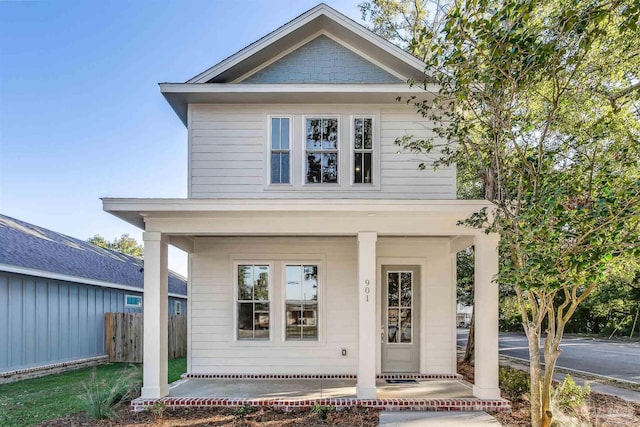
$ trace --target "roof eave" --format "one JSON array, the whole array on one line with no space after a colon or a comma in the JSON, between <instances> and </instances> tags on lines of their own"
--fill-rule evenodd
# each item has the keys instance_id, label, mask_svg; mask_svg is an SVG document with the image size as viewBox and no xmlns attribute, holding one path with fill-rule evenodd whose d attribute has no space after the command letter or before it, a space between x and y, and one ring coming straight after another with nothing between
<instances>
[{"instance_id":1,"label":"roof eave","mask_svg":"<svg viewBox=\"0 0 640 427\"><path fill-rule=\"evenodd\" d=\"M413 97L417 98L432 99L438 91L438 85L429 84L425 87L410 86L404 83L394 84L239 84L217 83L202 84L184 83L160 83L161 92L183 123L187 126L187 118L188 106L192 104L301 104L309 103L318 104L395 104L399 96L403 102Z\"/></svg>"}]
</instances>

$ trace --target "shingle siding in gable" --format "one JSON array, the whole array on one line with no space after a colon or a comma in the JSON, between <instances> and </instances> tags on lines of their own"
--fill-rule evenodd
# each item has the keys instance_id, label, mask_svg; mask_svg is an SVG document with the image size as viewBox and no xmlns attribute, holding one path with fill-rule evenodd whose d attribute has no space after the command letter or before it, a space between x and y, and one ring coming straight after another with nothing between
<instances>
[{"instance_id":1,"label":"shingle siding in gable","mask_svg":"<svg viewBox=\"0 0 640 427\"><path fill-rule=\"evenodd\" d=\"M380 83L401 83L401 80L379 67L373 64L327 37L322 35L245 79L242 83Z\"/></svg>"}]
</instances>

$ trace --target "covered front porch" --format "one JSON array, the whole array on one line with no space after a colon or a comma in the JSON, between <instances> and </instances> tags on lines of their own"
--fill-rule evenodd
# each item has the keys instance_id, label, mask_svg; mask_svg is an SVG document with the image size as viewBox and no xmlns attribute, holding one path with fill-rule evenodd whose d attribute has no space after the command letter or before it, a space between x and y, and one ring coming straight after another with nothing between
<instances>
[{"instance_id":1,"label":"covered front porch","mask_svg":"<svg viewBox=\"0 0 640 427\"><path fill-rule=\"evenodd\" d=\"M168 407L204 407L209 406L240 407L246 405L258 407L274 407L285 410L308 408L316 404L333 406L337 408L362 407L389 410L467 411L501 411L510 409L509 402L503 399L487 400L474 397L471 384L461 379L424 378L414 379L405 379L401 382L391 383L380 374L376 381L377 398L373 399L358 399L356 395L356 379L317 378L313 379L200 379L186 378L171 385L168 396L160 399ZM142 410L153 406L159 399L138 398L131 403L134 410Z\"/></svg>"},{"instance_id":2,"label":"covered front porch","mask_svg":"<svg viewBox=\"0 0 640 427\"><path fill-rule=\"evenodd\" d=\"M423 200L220 200L104 199L104 209L144 229L145 254L144 369L142 396L134 405L144 405L161 398L169 405L237 404L275 401L296 406L332 399L333 406L348 405L443 407L476 409L503 405L498 386L498 287L492 280L498 269L497 237L456 224L487 205L483 202ZM166 382L166 307L159 302L166 298L167 248L170 243L190 253L187 381L171 389ZM456 375L455 318L455 253L471 245L475 247L476 364L474 386L462 382ZM290 342L287 337L288 314L284 312L285 271L291 264L316 265L319 278L315 319L319 318L314 341ZM269 273L269 305L261 321L268 330L263 341L249 342L239 335L239 313L236 283L239 264L260 265ZM400 325L390 328L392 314L397 318L402 310L410 314L407 342L416 343L416 354L398 352L400 345L384 348ZM389 280L394 273L397 282L409 277L412 302L391 304ZM388 384L386 376L398 373L416 383ZM395 353L408 364L389 365L388 357ZM275 390L285 393L287 398L274 396ZM261 387L266 387L270 394L261 395ZM297 389L301 379L305 388Z\"/></svg>"}]
</instances>

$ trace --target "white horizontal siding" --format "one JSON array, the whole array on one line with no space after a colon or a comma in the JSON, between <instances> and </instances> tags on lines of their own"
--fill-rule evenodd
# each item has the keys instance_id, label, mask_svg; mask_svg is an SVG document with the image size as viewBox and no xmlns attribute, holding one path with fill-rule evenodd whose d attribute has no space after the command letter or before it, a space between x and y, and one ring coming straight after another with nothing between
<instances>
[{"instance_id":1,"label":"white horizontal siding","mask_svg":"<svg viewBox=\"0 0 640 427\"><path fill-rule=\"evenodd\" d=\"M198 238L196 242L196 252L192 255L191 298L191 368L193 372L224 373L355 373L357 358L357 314L352 308L357 306L356 259L356 240L351 238L309 238L304 240L289 238ZM316 342L285 342L282 337L284 313L280 313L283 302L281 279L281 273L275 266L271 271L272 288L270 298L274 321L271 327L272 340L265 342L236 341L234 337L233 314L235 303L233 292L233 259L298 261L311 260L322 260L319 321L320 327L320 340ZM342 348L347 348L348 356L341 356Z\"/></svg>"},{"instance_id":2,"label":"white horizontal siding","mask_svg":"<svg viewBox=\"0 0 640 427\"><path fill-rule=\"evenodd\" d=\"M433 199L455 199L456 174L454 168L418 171L419 163L425 163L429 169L436 155L426 156L402 151L395 143L396 139L405 136L411 136L419 139L433 137L432 125L413 111L412 107L401 105L340 105L332 106L310 105L191 105L189 118L190 174L190 198L310 198ZM330 188L319 186L304 186L304 160L303 119L305 115L338 115L340 120L340 184ZM355 188L351 184L351 117L355 114L371 114L377 118L378 138L379 145L375 154L379 158L380 168L374 177L375 186ZM268 155L268 115L293 116L292 165L292 185L280 188L267 185Z\"/></svg>"},{"instance_id":3,"label":"white horizontal siding","mask_svg":"<svg viewBox=\"0 0 640 427\"><path fill-rule=\"evenodd\" d=\"M330 238L265 238L202 237L195 240L195 251L191 256L190 343L190 369L192 373L295 374L356 374L358 352L357 307L357 243L355 238L336 237ZM455 288L447 238L397 238L385 237L378 240L378 257L425 257L427 281L421 284L424 304L421 309L420 323L426 339L420 347L424 354L424 371L430 373L455 373ZM276 266L279 261L302 262L306 260L322 260L319 309L320 340L316 342L287 342L283 340L284 311L283 306L282 271ZM273 319L271 325L271 340L257 342L235 341L234 308L234 260L277 262L271 271L272 288L270 296ZM347 356L340 355L343 348L347 350Z\"/></svg>"}]
</instances>

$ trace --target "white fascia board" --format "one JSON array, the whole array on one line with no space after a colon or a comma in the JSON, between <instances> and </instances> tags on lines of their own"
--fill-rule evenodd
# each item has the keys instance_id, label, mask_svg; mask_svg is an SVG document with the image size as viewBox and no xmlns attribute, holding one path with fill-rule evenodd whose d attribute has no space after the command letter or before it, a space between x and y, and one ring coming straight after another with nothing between
<instances>
[{"instance_id":1,"label":"white fascia board","mask_svg":"<svg viewBox=\"0 0 640 427\"><path fill-rule=\"evenodd\" d=\"M109 288L141 293L144 293L144 289L138 287L113 283L75 276L28 268L4 264L0 264L0 271L17 274L21 274L44 278L63 281ZM187 299L187 296L173 293L169 293L168 295L176 298Z\"/></svg>"},{"instance_id":2,"label":"white fascia board","mask_svg":"<svg viewBox=\"0 0 640 427\"><path fill-rule=\"evenodd\" d=\"M302 15L256 41L210 68L188 80L187 83L205 83L212 78L231 68L274 42L289 33L301 27L318 16L323 4L321 4L308 11Z\"/></svg>"},{"instance_id":3,"label":"white fascia board","mask_svg":"<svg viewBox=\"0 0 640 427\"><path fill-rule=\"evenodd\" d=\"M295 104L304 103L327 104L392 104L397 103L397 96L406 101L415 98L419 100L432 99L439 92L439 86L434 84L410 86L406 83L388 84L255 84L209 83L205 84L183 83L160 83L160 90L183 123L187 126L188 120L188 105L195 104Z\"/></svg>"},{"instance_id":4,"label":"white fascia board","mask_svg":"<svg viewBox=\"0 0 640 427\"><path fill-rule=\"evenodd\" d=\"M426 66L424 62L381 37L332 8L324 4L320 4L298 17L217 64L187 81L187 83L203 83L233 67L262 49L266 48L274 42L322 15L327 17L368 41L383 50L410 65L420 72L424 72Z\"/></svg>"},{"instance_id":5,"label":"white fascia board","mask_svg":"<svg viewBox=\"0 0 640 427\"><path fill-rule=\"evenodd\" d=\"M397 57L421 72L425 72L426 64L424 62L392 43L378 35L344 15L334 9L327 7L326 15L331 15L331 17L334 21L339 22L346 27L378 47L384 50L392 55Z\"/></svg>"},{"instance_id":6,"label":"white fascia board","mask_svg":"<svg viewBox=\"0 0 640 427\"><path fill-rule=\"evenodd\" d=\"M302 212L402 212L412 211L419 212L453 212L463 210L489 208L494 205L485 200L419 200L397 199L243 199L141 199L119 198L103 198L103 209L109 213L124 212L140 212L144 217L145 213L158 212L251 212L270 211L275 212L282 211L289 212L293 211Z\"/></svg>"},{"instance_id":7,"label":"white fascia board","mask_svg":"<svg viewBox=\"0 0 640 427\"><path fill-rule=\"evenodd\" d=\"M185 93L213 94L234 93L240 94L243 93L290 93L294 94L299 93L380 93L409 93L414 94L437 93L439 88L436 84L429 84L425 87L421 86L410 86L406 83L388 84L306 84L302 83L298 84L249 84L209 83L205 84L193 83L159 83L161 93Z\"/></svg>"}]
</instances>

